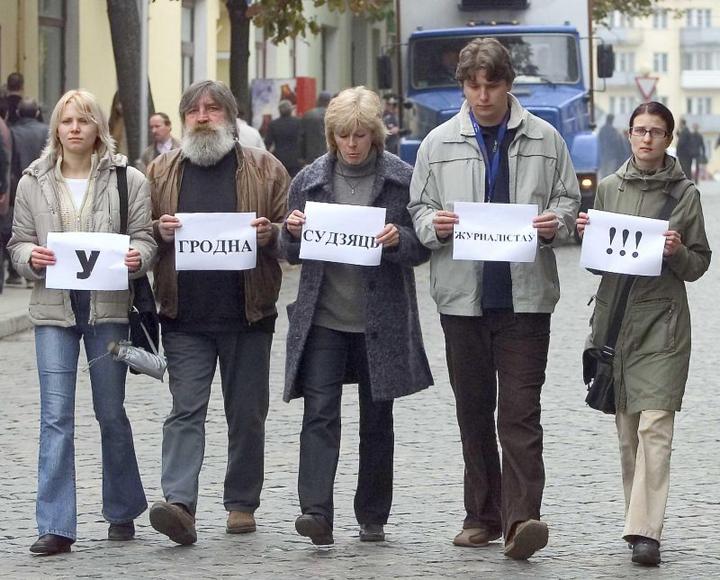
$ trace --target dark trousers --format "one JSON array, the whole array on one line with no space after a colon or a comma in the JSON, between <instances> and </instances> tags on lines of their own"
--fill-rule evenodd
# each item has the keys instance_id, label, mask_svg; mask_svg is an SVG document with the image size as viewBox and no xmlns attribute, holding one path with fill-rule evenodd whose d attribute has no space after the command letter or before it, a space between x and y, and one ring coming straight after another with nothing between
<instances>
[{"instance_id":1,"label":"dark trousers","mask_svg":"<svg viewBox=\"0 0 720 580\"><path fill-rule=\"evenodd\" d=\"M269 364L272 332L243 332L190 333L172 331L163 333L162 342L168 362L169 386L173 401L172 410L163 427L162 457L162 488L166 501L184 504L195 514L198 494L198 479L204 456L205 440L205 422L214 374L219 359L224 408L228 427L228 459L224 487L224 505L227 510L254 512L259 505L264 476L264 454L265 424L269 400Z\"/></svg>"},{"instance_id":2,"label":"dark trousers","mask_svg":"<svg viewBox=\"0 0 720 580\"><path fill-rule=\"evenodd\" d=\"M464 528L484 527L493 532L501 530L506 538L516 522L539 518L545 478L543 459L543 433L541 425L540 394L545 378L550 328L550 314L515 314L509 310L487 311L482 317L440 316L445 338L450 382L456 398L456 412L461 435L465 467L464 492L466 515ZM501 469L495 430L495 412L497 406L497 432L502 450L502 465Z\"/></svg>"},{"instance_id":3,"label":"dark trousers","mask_svg":"<svg viewBox=\"0 0 720 580\"><path fill-rule=\"evenodd\" d=\"M372 401L364 334L337 331L313 325L306 344L300 368L300 379L304 402L304 414L300 442L300 457L298 490L302 514L318 514L324 516L332 527L334 514L333 489L340 448L342 387L349 364L357 371L359 376L360 437L358 479L354 503L355 515L360 524L386 524L392 501L394 439L392 401Z\"/></svg>"}]
</instances>

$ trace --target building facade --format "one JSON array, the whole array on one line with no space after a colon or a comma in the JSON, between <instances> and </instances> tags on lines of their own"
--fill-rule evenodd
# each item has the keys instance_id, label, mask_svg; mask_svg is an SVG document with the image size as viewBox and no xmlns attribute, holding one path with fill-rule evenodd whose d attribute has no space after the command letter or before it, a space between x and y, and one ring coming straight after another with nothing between
<instances>
[{"instance_id":1,"label":"building facade","mask_svg":"<svg viewBox=\"0 0 720 580\"><path fill-rule=\"evenodd\" d=\"M631 111L645 99L640 87L647 93L654 86L650 99L662 102L672 110L677 120L684 118L690 127L697 124L704 138L708 161L708 169L712 172L720 172L720 149L715 147L720 135L720 4L715 0L662 0L651 16L646 18L630 18L618 12L611 14L607 20L596 27L597 36L605 42L613 44L615 51L615 75L605 81L605 90L595 94L595 102L600 113L597 118L601 124L606 113L615 114L615 128L626 128ZM603 89L603 80L596 83L596 88Z\"/></svg>"}]
</instances>

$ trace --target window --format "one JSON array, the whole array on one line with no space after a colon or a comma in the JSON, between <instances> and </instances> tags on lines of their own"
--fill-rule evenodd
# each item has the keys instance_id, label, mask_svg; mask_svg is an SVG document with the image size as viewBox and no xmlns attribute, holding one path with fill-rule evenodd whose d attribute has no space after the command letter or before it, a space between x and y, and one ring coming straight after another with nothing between
<instances>
[{"instance_id":1,"label":"window","mask_svg":"<svg viewBox=\"0 0 720 580\"><path fill-rule=\"evenodd\" d=\"M45 119L48 119L54 105L65 90L65 5L65 1L41 0L38 7L38 18L39 32L38 36L39 60L39 94L38 99Z\"/></svg>"},{"instance_id":2,"label":"window","mask_svg":"<svg viewBox=\"0 0 720 580\"><path fill-rule=\"evenodd\" d=\"M716 63L720 64L720 51L716 52L704 51L696 51L692 52L687 52L682 55L682 70L699 71L705 71L714 70L716 68Z\"/></svg>"},{"instance_id":3,"label":"window","mask_svg":"<svg viewBox=\"0 0 720 580\"><path fill-rule=\"evenodd\" d=\"M653 29L668 29L668 9L658 9L653 12L652 19L652 25Z\"/></svg>"},{"instance_id":4,"label":"window","mask_svg":"<svg viewBox=\"0 0 720 580\"><path fill-rule=\"evenodd\" d=\"M185 89L194 82L195 27L195 9L194 2L187 0L183 0L181 19L181 44L182 66L182 89Z\"/></svg>"},{"instance_id":5,"label":"window","mask_svg":"<svg viewBox=\"0 0 720 580\"><path fill-rule=\"evenodd\" d=\"M634 19L631 17L619 11L613 11L608 17L608 26L610 29L615 28L634 28Z\"/></svg>"},{"instance_id":6,"label":"window","mask_svg":"<svg viewBox=\"0 0 720 580\"><path fill-rule=\"evenodd\" d=\"M686 113L692 115L712 115L712 97L688 97L686 100Z\"/></svg>"},{"instance_id":7,"label":"window","mask_svg":"<svg viewBox=\"0 0 720 580\"><path fill-rule=\"evenodd\" d=\"M617 52L616 55L616 71L621 72L628 72L630 73L635 72L635 52Z\"/></svg>"},{"instance_id":8,"label":"window","mask_svg":"<svg viewBox=\"0 0 720 580\"><path fill-rule=\"evenodd\" d=\"M616 115L630 115L639 103L638 98L633 96L610 96L610 112Z\"/></svg>"},{"instance_id":9,"label":"window","mask_svg":"<svg viewBox=\"0 0 720 580\"><path fill-rule=\"evenodd\" d=\"M659 73L668 73L668 53L653 53L653 68L654 72Z\"/></svg>"},{"instance_id":10,"label":"window","mask_svg":"<svg viewBox=\"0 0 720 580\"><path fill-rule=\"evenodd\" d=\"M712 19L711 9L694 9L696 8L686 10L686 26L689 28L710 28L712 25L711 21Z\"/></svg>"}]
</instances>

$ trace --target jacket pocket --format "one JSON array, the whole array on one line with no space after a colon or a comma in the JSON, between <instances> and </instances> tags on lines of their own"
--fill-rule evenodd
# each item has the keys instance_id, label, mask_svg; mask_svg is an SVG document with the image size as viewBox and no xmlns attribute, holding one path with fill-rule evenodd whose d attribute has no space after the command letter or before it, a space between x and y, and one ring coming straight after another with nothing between
<instances>
[{"instance_id":1,"label":"jacket pocket","mask_svg":"<svg viewBox=\"0 0 720 580\"><path fill-rule=\"evenodd\" d=\"M677 326L678 312L674 301L668 298L644 301L632 304L628 314L628 320L629 324L627 330L631 338L630 342L632 351L638 354L648 354L669 352L675 349L675 335Z\"/></svg>"}]
</instances>

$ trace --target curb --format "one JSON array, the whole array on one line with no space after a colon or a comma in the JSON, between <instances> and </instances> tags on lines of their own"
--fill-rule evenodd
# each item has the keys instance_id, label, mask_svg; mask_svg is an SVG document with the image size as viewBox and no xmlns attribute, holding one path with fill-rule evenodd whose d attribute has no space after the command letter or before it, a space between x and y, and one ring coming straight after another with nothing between
<instances>
[{"instance_id":1,"label":"curb","mask_svg":"<svg viewBox=\"0 0 720 580\"><path fill-rule=\"evenodd\" d=\"M15 314L9 315L0 319L0 339L22 332L31 328L32 324L27 313L23 313L21 314Z\"/></svg>"}]
</instances>

